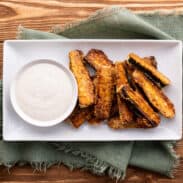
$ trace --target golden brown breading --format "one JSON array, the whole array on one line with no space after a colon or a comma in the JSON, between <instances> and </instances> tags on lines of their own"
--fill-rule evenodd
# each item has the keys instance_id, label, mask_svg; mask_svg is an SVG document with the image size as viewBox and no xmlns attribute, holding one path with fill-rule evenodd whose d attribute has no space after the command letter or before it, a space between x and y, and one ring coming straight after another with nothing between
<instances>
[{"instance_id":1,"label":"golden brown breading","mask_svg":"<svg viewBox=\"0 0 183 183\"><path fill-rule=\"evenodd\" d=\"M150 65L157 69L157 62L155 57L153 56L150 56L142 58Z\"/></svg>"},{"instance_id":2,"label":"golden brown breading","mask_svg":"<svg viewBox=\"0 0 183 183\"><path fill-rule=\"evenodd\" d=\"M132 64L133 64L141 69L156 81L160 83L161 85L166 86L164 85L168 85L170 84L170 80L164 75L161 73L155 68L151 65L146 62L147 61L142 58L141 58L137 55L133 53L131 53L130 52L128 61Z\"/></svg>"},{"instance_id":3,"label":"golden brown breading","mask_svg":"<svg viewBox=\"0 0 183 183\"><path fill-rule=\"evenodd\" d=\"M132 74L134 70L134 66L125 60L123 64L124 68L126 72L126 76L129 84L132 89L136 90L137 88L134 81L133 82Z\"/></svg>"},{"instance_id":4,"label":"golden brown breading","mask_svg":"<svg viewBox=\"0 0 183 183\"><path fill-rule=\"evenodd\" d=\"M123 100L123 104L121 101L120 97L118 97L119 115L120 116L115 116L109 119L108 124L111 128L115 129L132 128L151 128L156 126L154 124L152 127L152 125L146 118L141 116L142 115L138 116L135 117L133 113L129 107L127 105L124 100L125 99L121 99ZM119 102L120 100L120 104Z\"/></svg>"},{"instance_id":5,"label":"golden brown breading","mask_svg":"<svg viewBox=\"0 0 183 183\"><path fill-rule=\"evenodd\" d=\"M119 93L117 96L117 100L119 113L119 117L123 123L129 123L133 121L133 114L129 107L127 105L126 101L120 97Z\"/></svg>"},{"instance_id":6,"label":"golden brown breading","mask_svg":"<svg viewBox=\"0 0 183 183\"><path fill-rule=\"evenodd\" d=\"M122 62L116 62L115 65L115 72L116 86L117 98L117 102L118 106L119 114L121 121L126 122L131 122L133 118L133 114L132 113L128 107L125 101L122 99L121 98L119 94L120 93L122 88L124 85L128 85L129 83L128 84L128 79L126 73L126 71L124 65L126 63Z\"/></svg>"},{"instance_id":7,"label":"golden brown breading","mask_svg":"<svg viewBox=\"0 0 183 183\"><path fill-rule=\"evenodd\" d=\"M94 76L92 79L94 87L94 93L95 95L94 100L94 104L96 104L97 98L97 76Z\"/></svg>"},{"instance_id":8,"label":"golden brown breading","mask_svg":"<svg viewBox=\"0 0 183 183\"><path fill-rule=\"evenodd\" d=\"M133 73L133 77L135 81L144 92L144 93L148 99L151 104L164 116L168 118L173 118L175 114L175 111L174 106L168 97L164 94L162 90L161 90L148 79L141 71L135 70Z\"/></svg>"},{"instance_id":9,"label":"golden brown breading","mask_svg":"<svg viewBox=\"0 0 183 183\"><path fill-rule=\"evenodd\" d=\"M132 74L135 69L136 69L138 68L134 68L136 67L130 63L126 61L125 61L124 65L126 70L128 80L131 87L135 90L138 88L136 86L134 80L132 77ZM145 57L143 58L147 63L155 68L157 68L157 64L156 60L154 56L148 56L150 57ZM148 77L149 76L145 73L144 73L153 83L160 88L162 88L162 85L160 83L155 81L152 77Z\"/></svg>"},{"instance_id":10,"label":"golden brown breading","mask_svg":"<svg viewBox=\"0 0 183 183\"><path fill-rule=\"evenodd\" d=\"M109 127L115 129L119 129L134 128L151 128L155 126L152 126L146 118L142 117L138 117L136 120L136 121L129 123L123 123L119 117L114 117L110 119L109 118L108 125Z\"/></svg>"},{"instance_id":11,"label":"golden brown breading","mask_svg":"<svg viewBox=\"0 0 183 183\"><path fill-rule=\"evenodd\" d=\"M157 69L158 67L158 65L155 57L153 56L148 56L150 57L145 57L143 58L146 62L152 66ZM157 80L156 80L151 77L149 77L149 75L145 73L144 73L157 87L161 89L164 85L163 85L158 81L157 83Z\"/></svg>"},{"instance_id":12,"label":"golden brown breading","mask_svg":"<svg viewBox=\"0 0 183 183\"><path fill-rule=\"evenodd\" d=\"M135 123L136 121L136 123L139 128L149 128L156 127L156 126L151 124L145 117L141 116L139 117L137 117Z\"/></svg>"},{"instance_id":13,"label":"golden brown breading","mask_svg":"<svg viewBox=\"0 0 183 183\"><path fill-rule=\"evenodd\" d=\"M102 67L102 68L98 70L96 76L97 76L96 91L96 97L97 95L96 103L94 107L94 115L99 119L104 119L109 118L114 95L114 84L113 71L112 67Z\"/></svg>"},{"instance_id":14,"label":"golden brown breading","mask_svg":"<svg viewBox=\"0 0 183 183\"><path fill-rule=\"evenodd\" d=\"M81 108L87 107L93 104L94 104L94 88L93 83L89 75L89 73L85 66L84 65L82 59L83 61L83 54L81 51L77 50L74 50L69 52L70 64L70 68L74 75L76 79L78 86L79 106L80 105Z\"/></svg>"},{"instance_id":15,"label":"golden brown breading","mask_svg":"<svg viewBox=\"0 0 183 183\"><path fill-rule=\"evenodd\" d=\"M149 57L145 57L143 58L146 63L152 66L157 69L158 64L157 63L156 58L153 56L147 56ZM126 60L125 59L124 64L125 69L131 73L134 71L135 68L136 70L135 66L130 63Z\"/></svg>"},{"instance_id":16,"label":"golden brown breading","mask_svg":"<svg viewBox=\"0 0 183 183\"><path fill-rule=\"evenodd\" d=\"M116 116L118 114L119 114L118 104L117 103L113 103L111 109L111 110L109 118Z\"/></svg>"},{"instance_id":17,"label":"golden brown breading","mask_svg":"<svg viewBox=\"0 0 183 183\"><path fill-rule=\"evenodd\" d=\"M97 117L92 116L88 121L89 124L93 125L97 125L101 123L102 121L102 120L95 118Z\"/></svg>"},{"instance_id":18,"label":"golden brown breading","mask_svg":"<svg viewBox=\"0 0 183 183\"><path fill-rule=\"evenodd\" d=\"M126 74L125 68L124 67L124 63L122 62L116 62L115 65L115 73L116 79L115 77L116 81L116 92L119 93L121 92L121 88L125 85L127 84L128 86L128 80Z\"/></svg>"},{"instance_id":19,"label":"golden brown breading","mask_svg":"<svg viewBox=\"0 0 183 183\"><path fill-rule=\"evenodd\" d=\"M122 93L121 93L123 98L129 102L146 118L152 123L152 126L155 126L159 124L160 122L160 116L155 112L154 111L150 106L148 103L138 91L136 91L132 90L129 86L124 86L122 89Z\"/></svg>"},{"instance_id":20,"label":"golden brown breading","mask_svg":"<svg viewBox=\"0 0 183 183\"><path fill-rule=\"evenodd\" d=\"M117 115L116 117L110 118L108 121L108 125L110 128L117 129L132 128L137 128L137 127L136 123L124 123Z\"/></svg>"},{"instance_id":21,"label":"golden brown breading","mask_svg":"<svg viewBox=\"0 0 183 183\"><path fill-rule=\"evenodd\" d=\"M118 106L117 101L117 95L114 91L114 94L112 104L110 115L109 119L110 118L113 117L119 114Z\"/></svg>"},{"instance_id":22,"label":"golden brown breading","mask_svg":"<svg viewBox=\"0 0 183 183\"><path fill-rule=\"evenodd\" d=\"M86 61L87 62L94 68L97 70L104 66L111 66L113 65L112 61L110 61L103 51L96 49L91 49L84 58Z\"/></svg>"},{"instance_id":23,"label":"golden brown breading","mask_svg":"<svg viewBox=\"0 0 183 183\"><path fill-rule=\"evenodd\" d=\"M81 108L78 106L77 106L74 111L69 118L75 128L77 128L81 126L85 121L90 119L92 115L93 111L90 107L86 108Z\"/></svg>"}]
</instances>

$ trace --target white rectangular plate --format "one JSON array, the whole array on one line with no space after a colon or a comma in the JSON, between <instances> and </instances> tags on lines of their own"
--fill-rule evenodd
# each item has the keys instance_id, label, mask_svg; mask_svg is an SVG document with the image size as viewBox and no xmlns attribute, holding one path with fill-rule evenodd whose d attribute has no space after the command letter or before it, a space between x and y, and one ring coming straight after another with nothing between
<instances>
[{"instance_id":1,"label":"white rectangular plate","mask_svg":"<svg viewBox=\"0 0 183 183\"><path fill-rule=\"evenodd\" d=\"M182 45L180 41L158 40L15 40L13 41L6 41L4 45L3 86L3 139L9 141L31 141L29 140L38 141L114 141L137 140L177 140L181 138L182 134ZM130 52L138 53L141 57L154 55L158 62L158 69L170 78L172 82L170 86L165 87L164 91L173 102L175 106L176 114L175 119L169 120L161 117L161 123L157 128L151 129L133 129L113 130L108 127L106 123L96 126L91 126L86 123L78 129L76 129L67 123L61 123L55 126L46 128L36 127L25 123L15 112L10 102L9 92L11 82L20 68L31 61L38 59L51 59L60 62L68 67L69 62L68 57L69 50L80 49L86 54L89 49L92 48L101 49L106 53L111 60L124 60Z\"/></svg>"}]
</instances>

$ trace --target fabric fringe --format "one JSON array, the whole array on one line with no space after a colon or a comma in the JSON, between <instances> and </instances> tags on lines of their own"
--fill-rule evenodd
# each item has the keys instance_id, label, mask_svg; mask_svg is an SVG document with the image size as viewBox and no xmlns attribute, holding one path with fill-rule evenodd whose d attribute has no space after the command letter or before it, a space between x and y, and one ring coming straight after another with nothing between
<instances>
[{"instance_id":1,"label":"fabric fringe","mask_svg":"<svg viewBox=\"0 0 183 183\"><path fill-rule=\"evenodd\" d=\"M15 166L19 166L30 165L33 169L33 173L38 172L45 172L46 174L47 168L48 170L51 166L55 165L59 167L63 164L64 165L68 167L71 171L75 169L80 168L78 165L77 163L77 165L73 163L69 163L64 161L60 161L46 162L37 162L33 161L29 162L25 161L24 162L20 161L22 162L16 162L0 163L0 165L1 165L7 168L8 173L11 174L11 168L13 168Z\"/></svg>"},{"instance_id":2,"label":"fabric fringe","mask_svg":"<svg viewBox=\"0 0 183 183\"><path fill-rule=\"evenodd\" d=\"M115 14L119 12L120 11L125 11L130 13L131 11L127 9L120 6L112 6L101 9L97 10L97 11L88 17L82 20L75 21L70 23L66 23L66 24L62 26L60 25L56 25L52 27L50 32L53 33L58 34L62 33L67 30L89 22L94 21L101 18L110 16ZM165 16L172 15L183 15L183 11L167 10L155 10L151 11L146 12L144 11L137 12L134 14L140 15L142 14L146 16L157 15L161 15Z\"/></svg>"},{"instance_id":3,"label":"fabric fringe","mask_svg":"<svg viewBox=\"0 0 183 183\"><path fill-rule=\"evenodd\" d=\"M104 17L107 17L115 14L122 10L124 11L128 11L128 10L119 6L111 6L109 7L108 7L101 9L98 10L94 13L85 19L66 24L62 27L61 25L56 25L51 28L51 32L57 34L58 34L73 27L77 27L79 25L83 24L100 19Z\"/></svg>"},{"instance_id":4,"label":"fabric fringe","mask_svg":"<svg viewBox=\"0 0 183 183\"><path fill-rule=\"evenodd\" d=\"M0 139L2 139L2 121L0 124Z\"/></svg>"},{"instance_id":5,"label":"fabric fringe","mask_svg":"<svg viewBox=\"0 0 183 183\"><path fill-rule=\"evenodd\" d=\"M84 152L83 152L72 147L68 144L63 144L53 143L53 144L59 151L63 151L66 153L70 153L74 155L74 156L78 156L84 159L85 159L86 163L84 168L80 169L83 170L87 170L97 175L103 176L102 175L106 174L105 173L109 175L110 178L115 179L117 180L115 181L121 180L119 179L124 179L125 175L123 171L118 168L113 166L108 163L98 159L94 156L88 153Z\"/></svg>"},{"instance_id":6,"label":"fabric fringe","mask_svg":"<svg viewBox=\"0 0 183 183\"><path fill-rule=\"evenodd\" d=\"M16 39L22 39L23 29L24 29L22 25L19 25L17 29L17 32Z\"/></svg>"},{"instance_id":7,"label":"fabric fringe","mask_svg":"<svg viewBox=\"0 0 183 183\"><path fill-rule=\"evenodd\" d=\"M176 142L171 143L173 144L169 144L169 147L168 145L171 154L173 158L173 165L168 172L168 173L172 179L173 177L174 179L174 176L177 171L177 169L180 164L180 155L177 155L175 149L176 145L177 146Z\"/></svg>"},{"instance_id":8,"label":"fabric fringe","mask_svg":"<svg viewBox=\"0 0 183 183\"><path fill-rule=\"evenodd\" d=\"M81 168L81 171L90 171L95 174L100 176L104 175L107 170L108 175L113 179L117 179L115 180L117 181L121 179L124 179L124 175L125 176L122 171L121 171L117 168L113 167L106 163L96 159L88 155L86 156L88 156L86 160L87 162L86 166L84 168L77 165L73 163L69 163L60 161L48 162L33 162L35 161L27 162L16 162L0 163L0 165L4 166L7 168L8 174L11 174L11 168L13 168L15 166L19 166L30 165L33 169L33 173L38 172L42 172L46 173L47 169L54 165L56 165L59 167L63 164L68 167L71 171L78 168ZM82 158L86 157L84 153L76 151L70 149L73 155L81 155ZM64 148L62 147L60 148L59 146L58 150L64 150ZM69 151L65 149L65 153ZM93 162L93 166L92 164Z\"/></svg>"},{"instance_id":9,"label":"fabric fringe","mask_svg":"<svg viewBox=\"0 0 183 183\"><path fill-rule=\"evenodd\" d=\"M169 142L171 141L167 141L166 145L165 142L163 143L162 144L169 153L171 157L172 155L173 160L172 167L170 165L170 167L167 171L166 175L171 178L174 178L175 173L177 172L177 168L180 164L180 156L176 154L175 147L177 146L177 142L173 141Z\"/></svg>"},{"instance_id":10,"label":"fabric fringe","mask_svg":"<svg viewBox=\"0 0 183 183\"><path fill-rule=\"evenodd\" d=\"M140 15L140 14L147 15L154 15L154 14L166 16L167 15L175 15L180 16L178 15L183 15L183 11L181 10L155 10L149 11L145 10L143 11L144 10L136 12L135 13L135 14Z\"/></svg>"}]
</instances>

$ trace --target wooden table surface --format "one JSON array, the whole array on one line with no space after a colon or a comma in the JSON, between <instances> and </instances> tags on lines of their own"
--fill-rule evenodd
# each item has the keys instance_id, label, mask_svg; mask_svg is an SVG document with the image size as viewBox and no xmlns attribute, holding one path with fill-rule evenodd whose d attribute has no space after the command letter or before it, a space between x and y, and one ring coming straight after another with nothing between
<instances>
[{"instance_id":1,"label":"wooden table surface","mask_svg":"<svg viewBox=\"0 0 183 183\"><path fill-rule=\"evenodd\" d=\"M173 10L179 12L183 12L183 0L23 0L0 0L0 74L2 74L2 45L4 40L9 39L15 39L17 26L20 24L26 27L48 31L54 24L63 24L88 17L92 13L98 9L112 5L120 5L128 8L135 12L159 10ZM76 170L72 172L64 166L59 167L55 166L49 169L46 173L42 172L43 173L34 172L30 166L26 166L22 167L16 167L12 168L9 174L6 168L0 166L0 182L9 183L7 182L14 183L41 182L48 183L46 182L67 183L86 183L90 182L95 183L99 182L104 183L116 182L105 176L101 177L95 176L87 172L83 172ZM175 174L175 179L170 179L150 172L135 168L130 167L127 172L127 176L124 182L127 183L183 183L183 140L177 146L176 150L180 155L180 165Z\"/></svg>"}]
</instances>

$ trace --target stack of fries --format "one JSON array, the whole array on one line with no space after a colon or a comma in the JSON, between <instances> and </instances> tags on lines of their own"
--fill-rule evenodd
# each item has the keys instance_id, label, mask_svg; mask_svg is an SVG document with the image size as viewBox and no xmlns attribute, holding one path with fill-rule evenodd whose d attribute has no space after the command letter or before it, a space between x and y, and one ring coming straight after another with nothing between
<instances>
[{"instance_id":1,"label":"stack of fries","mask_svg":"<svg viewBox=\"0 0 183 183\"><path fill-rule=\"evenodd\" d=\"M160 122L160 114L167 118L173 118L175 114L174 106L168 97L163 93L162 88L170 84L170 80L167 77L157 70L157 64L156 60L153 56L141 58L137 55L133 53L130 53L127 60L123 61L117 61L114 63L110 60L102 50L92 49L84 56L83 52L79 50L74 50L69 52L70 68L76 79L78 86L78 104L69 119L76 128L80 127L86 120L91 124L99 124L105 120L107 120L108 126L114 129L133 128L150 128L158 126ZM87 65L95 70L95 74L91 76Z\"/></svg>"}]
</instances>

